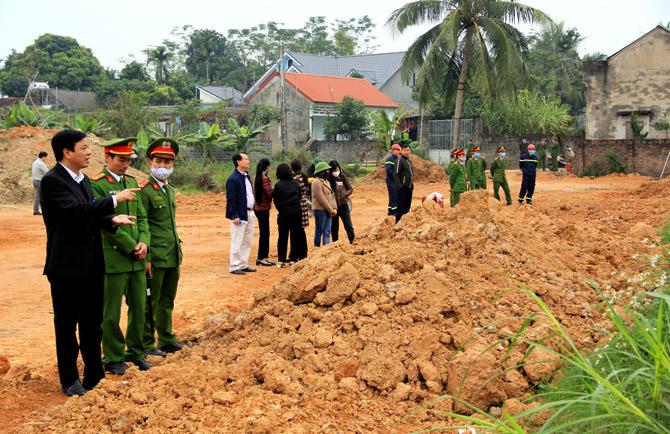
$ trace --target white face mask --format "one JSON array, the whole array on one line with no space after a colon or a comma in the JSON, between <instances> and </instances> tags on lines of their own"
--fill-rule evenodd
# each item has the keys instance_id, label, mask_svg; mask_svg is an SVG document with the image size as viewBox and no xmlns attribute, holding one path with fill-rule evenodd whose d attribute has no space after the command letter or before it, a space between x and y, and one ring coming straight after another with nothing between
<instances>
[{"instance_id":1,"label":"white face mask","mask_svg":"<svg viewBox=\"0 0 670 434\"><path fill-rule=\"evenodd\" d=\"M338 169L337 171L333 171L332 173L334 177L339 177L341 172Z\"/></svg>"},{"instance_id":2,"label":"white face mask","mask_svg":"<svg viewBox=\"0 0 670 434\"><path fill-rule=\"evenodd\" d=\"M150 170L151 174L157 179L163 181L167 180L174 170L174 168L169 168L161 167L157 168L151 167Z\"/></svg>"},{"instance_id":3,"label":"white face mask","mask_svg":"<svg viewBox=\"0 0 670 434\"><path fill-rule=\"evenodd\" d=\"M459 161L460 163L464 163L466 161L466 157L459 157Z\"/></svg>"}]
</instances>

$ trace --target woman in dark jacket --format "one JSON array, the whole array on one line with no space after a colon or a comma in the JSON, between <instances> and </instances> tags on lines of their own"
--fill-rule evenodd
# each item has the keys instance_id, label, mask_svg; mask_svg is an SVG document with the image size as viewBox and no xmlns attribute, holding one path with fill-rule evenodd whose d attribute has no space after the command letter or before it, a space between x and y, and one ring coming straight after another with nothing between
<instances>
[{"instance_id":1,"label":"woman in dark jacket","mask_svg":"<svg viewBox=\"0 0 670 434\"><path fill-rule=\"evenodd\" d=\"M309 184L307 176L302 171L302 164L297 160L293 160L291 163L291 168L293 172L293 179L297 181L300 186L301 218L301 228L297 232L297 242L295 246L292 242L289 255L289 261L297 262L297 261L305 258L308 253L308 249L305 229L309 224L309 215L311 210L311 206L309 200L307 186Z\"/></svg>"},{"instance_id":2,"label":"woman in dark jacket","mask_svg":"<svg viewBox=\"0 0 670 434\"><path fill-rule=\"evenodd\" d=\"M355 237L355 234L350 214L350 197L353 193L353 189L349 181L343 173L339 164L336 160L332 160L328 163L331 168L329 172L328 179L335 194L337 205L337 215L333 217L331 229L332 241L338 241L339 221L341 219L348 237L349 242L352 243Z\"/></svg>"},{"instance_id":3,"label":"woman in dark jacket","mask_svg":"<svg viewBox=\"0 0 670 434\"><path fill-rule=\"evenodd\" d=\"M298 239L299 232L302 228L301 219L300 186L298 182L293 179L293 174L290 168L287 164L280 164L277 168L276 175L279 181L275 185L273 192L273 200L278 212L277 225L278 223L278 245L277 243L279 267L286 267L287 257L287 251L289 236L292 248L296 246L295 253L297 257L305 257L307 253L303 253L297 249L300 243Z\"/></svg>"},{"instance_id":4,"label":"woman in dark jacket","mask_svg":"<svg viewBox=\"0 0 670 434\"><path fill-rule=\"evenodd\" d=\"M270 178L268 177L270 162L267 158L262 158L259 162L257 166L254 185L254 197L255 201L254 208L254 212L258 220L259 230L258 257L257 255L256 265L271 266L276 264L268 259L269 253L269 240L270 236L269 217L270 211L272 204L272 186Z\"/></svg>"}]
</instances>

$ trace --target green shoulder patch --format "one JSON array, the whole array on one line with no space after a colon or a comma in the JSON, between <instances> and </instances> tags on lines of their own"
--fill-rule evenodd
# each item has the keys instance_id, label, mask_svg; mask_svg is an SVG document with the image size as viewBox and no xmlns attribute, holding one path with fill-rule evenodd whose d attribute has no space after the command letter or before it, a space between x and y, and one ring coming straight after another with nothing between
<instances>
[{"instance_id":1,"label":"green shoulder patch","mask_svg":"<svg viewBox=\"0 0 670 434\"><path fill-rule=\"evenodd\" d=\"M96 181L101 179L106 175L103 173L99 173L99 174L92 176L91 179L92 180Z\"/></svg>"}]
</instances>

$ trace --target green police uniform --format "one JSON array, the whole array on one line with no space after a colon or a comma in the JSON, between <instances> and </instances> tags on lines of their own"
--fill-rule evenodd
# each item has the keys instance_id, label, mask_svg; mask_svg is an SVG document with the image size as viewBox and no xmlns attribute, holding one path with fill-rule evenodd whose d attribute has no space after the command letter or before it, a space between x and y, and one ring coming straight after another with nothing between
<instances>
[{"instance_id":1,"label":"green police uniform","mask_svg":"<svg viewBox=\"0 0 670 434\"><path fill-rule=\"evenodd\" d=\"M451 189L450 203L452 208L459 203L461 193L465 192L467 188L466 183L465 173L465 169L463 165L459 163L457 163L452 166L450 170L449 181Z\"/></svg>"},{"instance_id":2,"label":"green police uniform","mask_svg":"<svg viewBox=\"0 0 670 434\"><path fill-rule=\"evenodd\" d=\"M121 227L113 234L101 230L105 263L105 271L103 304L102 346L104 354L103 360L104 364L127 361L136 361L144 359L145 352L142 338L144 327L146 292L145 260L135 258L133 252L139 241L150 246L150 237L145 208L137 196L134 200L118 204L115 210L115 214L124 214L136 217L136 224ZM93 191L96 199L120 192L125 189L139 187L137 182L131 175L123 175L118 181L111 172L105 168L101 173L91 178ZM128 318L125 339L119 324L120 320L122 300L124 296L128 307Z\"/></svg>"},{"instance_id":3,"label":"green police uniform","mask_svg":"<svg viewBox=\"0 0 670 434\"><path fill-rule=\"evenodd\" d=\"M557 171L558 167L558 162L559 146L558 142L552 141L551 148L550 147L551 153L552 165L551 170L553 171Z\"/></svg>"},{"instance_id":4,"label":"green police uniform","mask_svg":"<svg viewBox=\"0 0 670 434\"><path fill-rule=\"evenodd\" d=\"M172 316L180 273L180 266L182 259L182 252L176 226L176 209L175 192L172 186L157 179L152 176L147 184L143 186L139 194L147 213L149 228L151 235L151 244L147 258L152 265L152 277L150 281L151 300L154 328L152 329L148 308L144 331L144 346L147 351L155 350L155 334L158 336L158 347L177 344L177 339L172 327ZM151 156L157 150L161 150L165 146L173 150L175 156L178 151L178 145L171 139L158 139L150 144L146 156Z\"/></svg>"},{"instance_id":5,"label":"green police uniform","mask_svg":"<svg viewBox=\"0 0 670 434\"><path fill-rule=\"evenodd\" d=\"M467 161L465 169L466 171L467 179L470 183L470 190L482 189L486 189L486 177L485 173L486 167L486 162L483 158L476 159L474 157Z\"/></svg>"},{"instance_id":6,"label":"green police uniform","mask_svg":"<svg viewBox=\"0 0 670 434\"><path fill-rule=\"evenodd\" d=\"M490 170L493 180L494 198L500 201L499 190L501 186L504 192L507 205L511 205L512 203L511 195L509 185L506 176L505 171L507 167L507 163L506 159L500 158L496 158L493 162L491 166Z\"/></svg>"},{"instance_id":7,"label":"green police uniform","mask_svg":"<svg viewBox=\"0 0 670 434\"><path fill-rule=\"evenodd\" d=\"M541 142L537 145L537 149L539 157L539 167L544 171L546 168L546 144Z\"/></svg>"}]
</instances>

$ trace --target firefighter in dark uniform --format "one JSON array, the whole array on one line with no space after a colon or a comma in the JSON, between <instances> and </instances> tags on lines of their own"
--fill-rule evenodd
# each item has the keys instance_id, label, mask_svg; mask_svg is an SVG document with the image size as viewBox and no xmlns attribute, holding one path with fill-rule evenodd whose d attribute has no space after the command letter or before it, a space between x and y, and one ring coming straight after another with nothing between
<instances>
[{"instance_id":1,"label":"firefighter in dark uniform","mask_svg":"<svg viewBox=\"0 0 670 434\"><path fill-rule=\"evenodd\" d=\"M532 205L533 196L536 182L536 172L539 161L535 145L531 143L527 146L527 151L520 154L519 166L522 172L522 182L518 200L519 207L524 204L524 198L528 205Z\"/></svg>"},{"instance_id":2,"label":"firefighter in dark uniform","mask_svg":"<svg viewBox=\"0 0 670 434\"><path fill-rule=\"evenodd\" d=\"M120 227L114 234L101 230L105 263L102 335L103 362L106 370L115 375L123 375L128 367L126 361L131 362L144 371L152 367L145 359L145 353L142 338L144 329L146 280L145 275L145 260L150 242L150 237L146 213L140 197L135 199L118 205L115 210L115 214L125 214L136 217L136 225ZM91 178L94 195L98 200L110 195L118 193L127 188L138 188L138 182L126 172L131 159L136 157L133 150L135 138L112 139L101 144L104 149L106 165L102 172ZM128 308L126 334L124 335L119 325L121 313L122 302L124 295Z\"/></svg>"},{"instance_id":3,"label":"firefighter in dark uniform","mask_svg":"<svg viewBox=\"0 0 670 434\"><path fill-rule=\"evenodd\" d=\"M146 265L147 276L150 280L150 291L151 309L147 308L144 330L144 346L148 355L163 356L167 353L181 350L182 346L178 341L172 327L172 316L179 278L182 259L181 243L176 228L176 213L175 190L167 181L173 172L175 159L179 151L178 143L168 138L160 138L150 142L147 153L150 163L150 178L139 194L147 213L151 243ZM158 347L156 347L155 335L157 335Z\"/></svg>"},{"instance_id":4,"label":"firefighter in dark uniform","mask_svg":"<svg viewBox=\"0 0 670 434\"><path fill-rule=\"evenodd\" d=\"M391 154L385 161L386 184L389 198L387 214L390 216L395 215L397 208L397 198L394 177L399 156L401 149L400 145L394 143L391 147Z\"/></svg>"}]
</instances>

